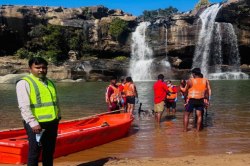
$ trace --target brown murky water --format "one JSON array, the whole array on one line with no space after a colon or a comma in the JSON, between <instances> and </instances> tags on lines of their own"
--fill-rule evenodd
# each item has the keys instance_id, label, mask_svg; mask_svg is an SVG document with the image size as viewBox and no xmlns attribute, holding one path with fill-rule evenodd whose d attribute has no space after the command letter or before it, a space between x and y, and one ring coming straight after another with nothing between
<instances>
[{"instance_id":1,"label":"brown murky water","mask_svg":"<svg viewBox=\"0 0 250 166\"><path fill-rule=\"evenodd\" d=\"M182 122L183 110L183 102L180 98L177 105L177 114L176 119L169 119L164 115L160 126L154 124L154 119L150 113L144 113L139 117L136 110L135 120L127 137L116 141L90 149L73 154L57 159L58 162L65 160L70 161L74 161L78 160L85 161L95 160L108 157L123 157L127 158L148 157L170 157L190 155L201 155L225 153L250 153L250 147L250 80L236 81L211 81L213 93L211 106L208 111L208 115L205 119L205 127L202 132L196 133L192 131L185 133L182 132L183 128ZM62 113L64 120L77 118L103 112L107 109L104 100L104 94L107 83L57 83ZM11 84L1 84L0 89L1 98L0 109L0 129L18 127L22 127L20 113L17 108L15 92L15 87ZM142 104L142 109L151 111L153 103L152 88L153 82L136 82L139 93L139 99Z\"/></svg>"}]
</instances>

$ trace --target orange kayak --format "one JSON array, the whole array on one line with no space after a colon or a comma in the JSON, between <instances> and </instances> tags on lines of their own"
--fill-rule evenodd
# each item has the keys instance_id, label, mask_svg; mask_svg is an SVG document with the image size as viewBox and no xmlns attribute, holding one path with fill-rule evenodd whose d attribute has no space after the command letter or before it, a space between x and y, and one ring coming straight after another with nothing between
<instances>
[{"instance_id":1,"label":"orange kayak","mask_svg":"<svg viewBox=\"0 0 250 166\"><path fill-rule=\"evenodd\" d=\"M59 125L58 134L54 158L67 155L76 152L103 144L125 137L129 130L133 119L129 113L123 113L119 114L106 114L92 117L85 119L74 120L62 122ZM27 162L28 148L28 142L26 132L24 129L15 129L13 130L6 130L0 131L0 163L20 164L24 164Z\"/></svg>"}]
</instances>

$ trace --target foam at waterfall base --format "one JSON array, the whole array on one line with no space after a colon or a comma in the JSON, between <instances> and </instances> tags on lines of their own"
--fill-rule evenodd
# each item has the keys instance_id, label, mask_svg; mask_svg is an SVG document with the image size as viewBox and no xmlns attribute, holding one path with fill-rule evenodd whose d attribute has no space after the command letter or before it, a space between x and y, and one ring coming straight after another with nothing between
<instances>
[{"instance_id":1,"label":"foam at waterfall base","mask_svg":"<svg viewBox=\"0 0 250 166\"><path fill-rule=\"evenodd\" d=\"M211 80L240 80L249 79L249 75L245 73L241 72L223 72L219 73L209 73L208 79L209 78Z\"/></svg>"}]
</instances>

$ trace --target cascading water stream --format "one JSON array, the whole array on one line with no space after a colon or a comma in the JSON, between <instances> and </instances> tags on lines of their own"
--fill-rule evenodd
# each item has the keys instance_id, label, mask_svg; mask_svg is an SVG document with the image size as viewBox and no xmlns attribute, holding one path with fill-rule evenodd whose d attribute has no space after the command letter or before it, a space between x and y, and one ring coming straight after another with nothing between
<instances>
[{"instance_id":1,"label":"cascading water stream","mask_svg":"<svg viewBox=\"0 0 250 166\"><path fill-rule=\"evenodd\" d=\"M152 68L153 56L153 52L151 48L149 47L147 42L146 41L146 31L147 27L151 24L148 22L143 22L139 24L140 25L136 28L135 32L132 33L132 40L131 51L132 51L131 55L130 66L129 71L134 81L151 80L152 80Z\"/></svg>"},{"instance_id":2,"label":"cascading water stream","mask_svg":"<svg viewBox=\"0 0 250 166\"><path fill-rule=\"evenodd\" d=\"M200 16L200 19L202 23L202 25L201 29L199 33L198 43L196 45L195 52L193 60L193 64L192 68L197 67L201 68L202 72L206 78L207 74L208 76L208 70L210 54L210 46L211 44L214 27L215 21L216 16L220 8L220 5L218 4L214 4L206 9Z\"/></svg>"},{"instance_id":3,"label":"cascading water stream","mask_svg":"<svg viewBox=\"0 0 250 166\"><path fill-rule=\"evenodd\" d=\"M221 32L221 24L219 23L215 23L215 30L214 43L215 43L214 45L214 49L213 62L215 66L215 70L214 68L215 73L220 73L221 71L221 66L223 62L221 48L222 50L221 43L222 39Z\"/></svg>"},{"instance_id":4,"label":"cascading water stream","mask_svg":"<svg viewBox=\"0 0 250 166\"><path fill-rule=\"evenodd\" d=\"M216 73L210 73L209 76L210 79L248 79L249 76L241 71L240 66L240 58L239 54L237 37L235 33L235 31L232 24L230 23L220 23L216 28L216 34L215 39L219 39L220 40L215 40L216 44L215 42L216 47L218 47L218 51L216 48L216 52L219 54L215 54L214 59L218 60L217 61L216 65L221 67L219 68L217 67ZM226 43L227 47L226 49L228 56L227 58L229 67L228 66L227 71L222 72L221 65L223 61L221 53L222 48L221 44L222 40ZM223 29L224 33L220 32L223 26ZM221 34L225 34L222 37Z\"/></svg>"},{"instance_id":5,"label":"cascading water stream","mask_svg":"<svg viewBox=\"0 0 250 166\"><path fill-rule=\"evenodd\" d=\"M210 79L248 79L248 75L241 72L240 67L240 59L237 41L237 37L234 30L232 24L228 23L215 23L215 19L217 14L221 7L219 4L214 4L206 9L200 16L200 18L202 25L199 34L198 42L196 46L193 61L193 67L200 67L204 76ZM210 62L210 58L214 58L213 59L214 70L213 68L214 73L210 73L209 68ZM224 64L223 59L227 59L229 61L227 62L228 66L227 71L223 71L222 66ZM227 44L227 48L222 49L222 41ZM223 57L225 53L227 53L227 57ZM224 33L221 32L224 31ZM224 36L221 35L224 34ZM222 27L223 24L223 29Z\"/></svg>"},{"instance_id":6,"label":"cascading water stream","mask_svg":"<svg viewBox=\"0 0 250 166\"><path fill-rule=\"evenodd\" d=\"M165 37L165 41L166 45L165 43L166 49L166 55L165 59L163 59L162 63L164 67L166 67L168 69L172 68L171 67L171 65L168 59L168 54L167 56L168 50L167 44L168 40L168 32L167 27L165 33L166 33Z\"/></svg>"}]
</instances>

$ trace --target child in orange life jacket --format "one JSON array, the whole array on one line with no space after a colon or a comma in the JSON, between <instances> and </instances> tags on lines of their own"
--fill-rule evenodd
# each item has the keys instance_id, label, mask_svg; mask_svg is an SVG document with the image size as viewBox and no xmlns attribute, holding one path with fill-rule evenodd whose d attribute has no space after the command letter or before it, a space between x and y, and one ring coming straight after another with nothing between
<instances>
[{"instance_id":1,"label":"child in orange life jacket","mask_svg":"<svg viewBox=\"0 0 250 166\"><path fill-rule=\"evenodd\" d=\"M177 91L178 91L176 86L172 84L170 80L169 80L165 83L167 83L169 93L168 91L168 95L167 93L165 103L167 110L166 108L167 115L170 115L170 108L172 108L172 110L171 114L174 116L175 116L176 110L177 95Z\"/></svg>"},{"instance_id":2,"label":"child in orange life jacket","mask_svg":"<svg viewBox=\"0 0 250 166\"><path fill-rule=\"evenodd\" d=\"M119 106L120 94L118 86L116 84L117 80L116 77L112 77L110 81L110 85L107 88L105 96L106 100L106 102L108 105L108 111L112 111L119 110Z\"/></svg>"}]
</instances>

